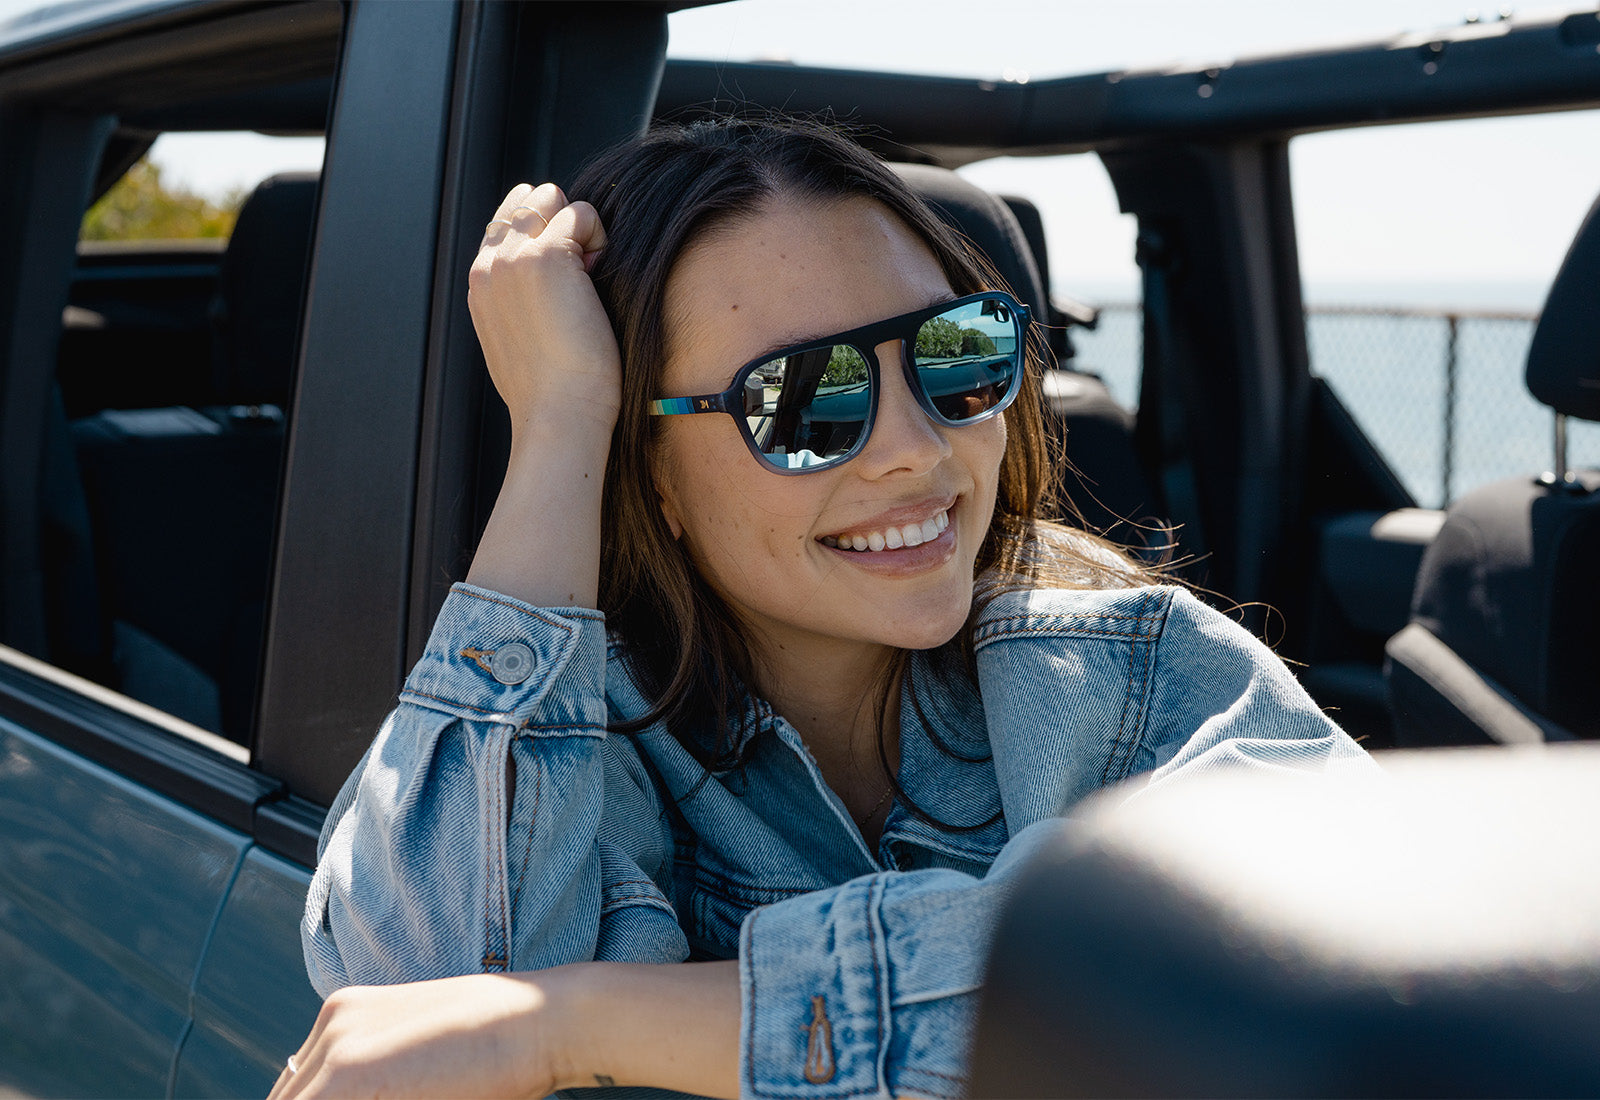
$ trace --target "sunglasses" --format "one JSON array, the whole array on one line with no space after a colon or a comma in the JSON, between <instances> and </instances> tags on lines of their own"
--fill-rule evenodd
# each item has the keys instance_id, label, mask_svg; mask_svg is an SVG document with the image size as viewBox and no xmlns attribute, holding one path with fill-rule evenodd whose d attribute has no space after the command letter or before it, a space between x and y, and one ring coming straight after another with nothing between
<instances>
[{"instance_id":1,"label":"sunglasses","mask_svg":"<svg viewBox=\"0 0 1600 1100\"><path fill-rule=\"evenodd\" d=\"M1004 292L985 291L767 354L739 368L730 387L723 393L653 400L647 410L657 416L727 413L735 419L752 454L767 468L782 475L808 473L845 463L865 446L874 422L881 385L875 347L889 340L900 340L902 370L919 405L935 423L955 427L977 423L1002 413L1017 396L1023 376L1026 337L1031 320L1028 309Z\"/></svg>"}]
</instances>

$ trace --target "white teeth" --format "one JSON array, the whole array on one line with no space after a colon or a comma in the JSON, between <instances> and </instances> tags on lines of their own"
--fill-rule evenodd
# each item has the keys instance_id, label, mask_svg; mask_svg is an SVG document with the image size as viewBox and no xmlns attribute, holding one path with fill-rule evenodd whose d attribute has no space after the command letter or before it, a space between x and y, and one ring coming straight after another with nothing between
<instances>
[{"instance_id":1,"label":"white teeth","mask_svg":"<svg viewBox=\"0 0 1600 1100\"><path fill-rule=\"evenodd\" d=\"M824 536L818 540L831 548L861 552L876 552L888 549L912 548L934 540L950 526L948 511L942 511L924 521L867 533L841 536Z\"/></svg>"}]
</instances>

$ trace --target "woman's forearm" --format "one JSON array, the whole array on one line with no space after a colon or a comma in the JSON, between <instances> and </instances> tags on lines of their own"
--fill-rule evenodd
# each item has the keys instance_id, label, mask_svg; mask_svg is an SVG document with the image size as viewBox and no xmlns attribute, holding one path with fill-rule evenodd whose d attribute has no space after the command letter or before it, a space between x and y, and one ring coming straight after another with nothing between
<instances>
[{"instance_id":1,"label":"woman's forearm","mask_svg":"<svg viewBox=\"0 0 1600 1100\"><path fill-rule=\"evenodd\" d=\"M610 436L598 430L581 431L549 421L521 426L517 434L504 483L467 577L469 583L509 595L539 607L596 607L598 596L601 496Z\"/></svg>"},{"instance_id":2,"label":"woman's forearm","mask_svg":"<svg viewBox=\"0 0 1600 1100\"><path fill-rule=\"evenodd\" d=\"M587 272L607 239L593 208L582 202L570 205L557 186L520 184L507 195L489 226L469 277L469 304L488 370L511 418L512 447L506 479L467 580L544 607L595 607L600 555L600 508L606 460L620 402L620 356L612 329Z\"/></svg>"},{"instance_id":3,"label":"woman's forearm","mask_svg":"<svg viewBox=\"0 0 1600 1100\"><path fill-rule=\"evenodd\" d=\"M738 962L672 964L590 963L569 967L575 1011L565 1019L563 1040L556 1077L560 1088L618 1085L652 1086L712 1097L737 1098L739 1090L739 1039L741 1006Z\"/></svg>"},{"instance_id":4,"label":"woman's forearm","mask_svg":"<svg viewBox=\"0 0 1600 1100\"><path fill-rule=\"evenodd\" d=\"M542 1097L557 1089L617 1085L645 1085L728 1099L738 1096L740 996L737 962L684 964L582 963L509 975L475 975L390 986L349 987L329 996L312 1032L278 1080L270 1100L334 1096L433 1097L437 1096Z\"/></svg>"}]
</instances>

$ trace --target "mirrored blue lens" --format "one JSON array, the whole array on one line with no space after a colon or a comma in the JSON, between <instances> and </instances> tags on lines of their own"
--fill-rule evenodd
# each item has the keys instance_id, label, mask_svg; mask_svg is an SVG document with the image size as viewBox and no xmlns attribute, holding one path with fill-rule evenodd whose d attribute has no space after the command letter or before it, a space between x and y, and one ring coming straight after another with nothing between
<instances>
[{"instance_id":1,"label":"mirrored blue lens","mask_svg":"<svg viewBox=\"0 0 1600 1100\"><path fill-rule=\"evenodd\" d=\"M863 442L873 403L871 372L866 359L874 350L838 343L774 358L751 369L744 386L744 412L748 431L765 460L775 468L793 470L826 466L850 456ZM953 426L970 421L1001 405L1022 376L1023 334L1020 319L1003 298L968 301L923 320L916 331L911 352L916 377L938 417Z\"/></svg>"}]
</instances>

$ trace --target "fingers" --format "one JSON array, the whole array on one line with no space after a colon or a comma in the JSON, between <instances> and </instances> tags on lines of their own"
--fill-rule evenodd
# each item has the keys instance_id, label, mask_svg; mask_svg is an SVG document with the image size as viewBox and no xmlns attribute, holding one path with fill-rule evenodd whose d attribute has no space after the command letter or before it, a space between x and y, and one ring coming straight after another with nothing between
<instances>
[{"instance_id":1,"label":"fingers","mask_svg":"<svg viewBox=\"0 0 1600 1100\"><path fill-rule=\"evenodd\" d=\"M552 219L567 206L566 197L560 188L551 182L534 187L520 183L508 193L485 228L483 247L490 247L519 235L529 238L538 238L548 229Z\"/></svg>"},{"instance_id":2,"label":"fingers","mask_svg":"<svg viewBox=\"0 0 1600 1100\"><path fill-rule=\"evenodd\" d=\"M527 245L534 244L537 252L567 255L576 259L585 275L590 272L608 240L597 211L591 204L581 201L569 204L563 191L552 182L535 187L520 183L505 196L488 224L469 278L469 302L473 283L488 280L490 271L497 266L525 256Z\"/></svg>"},{"instance_id":3,"label":"fingers","mask_svg":"<svg viewBox=\"0 0 1600 1100\"><path fill-rule=\"evenodd\" d=\"M607 237L597 211L591 204L580 200L569 205L558 217L570 217L572 226L570 237L581 248L585 271L590 270L599 254L606 247Z\"/></svg>"},{"instance_id":4,"label":"fingers","mask_svg":"<svg viewBox=\"0 0 1600 1100\"><path fill-rule=\"evenodd\" d=\"M322 1060L321 1041L327 1029L331 1011L326 1000L309 1034L298 1050L287 1059L285 1067L280 1073L267 1100L288 1100L304 1094ZM340 1001L340 993L336 992L329 1001Z\"/></svg>"}]
</instances>

